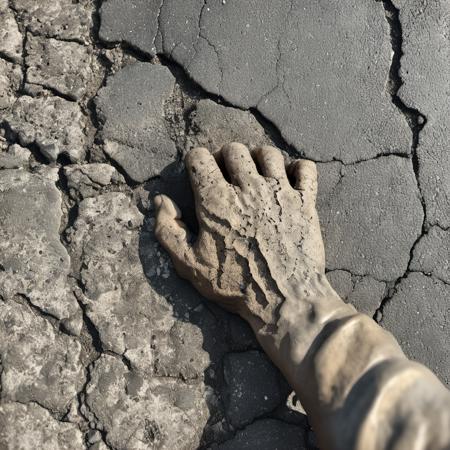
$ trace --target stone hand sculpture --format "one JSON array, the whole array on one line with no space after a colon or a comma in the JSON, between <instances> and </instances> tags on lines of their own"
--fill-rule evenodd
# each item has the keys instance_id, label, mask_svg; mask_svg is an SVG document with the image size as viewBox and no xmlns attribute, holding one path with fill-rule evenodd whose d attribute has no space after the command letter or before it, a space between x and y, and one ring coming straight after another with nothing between
<instances>
[{"instance_id":1,"label":"stone hand sculpture","mask_svg":"<svg viewBox=\"0 0 450 450\"><path fill-rule=\"evenodd\" d=\"M324 250L316 208L317 178L315 163L298 159L287 166L280 151L272 147L258 148L251 153L243 144L233 143L225 146L214 156L205 148L197 148L188 153L185 161L194 193L200 233L194 243L181 218L181 213L173 201L162 195L155 198L157 213L155 233L159 241L169 253L178 273L192 283L205 297L238 314L249 322L263 348L284 374L296 392L317 434L320 448L345 450L406 449L450 449L450 393L428 369L407 359L392 335L385 331L372 320L341 300L326 279Z\"/></svg>"}]
</instances>

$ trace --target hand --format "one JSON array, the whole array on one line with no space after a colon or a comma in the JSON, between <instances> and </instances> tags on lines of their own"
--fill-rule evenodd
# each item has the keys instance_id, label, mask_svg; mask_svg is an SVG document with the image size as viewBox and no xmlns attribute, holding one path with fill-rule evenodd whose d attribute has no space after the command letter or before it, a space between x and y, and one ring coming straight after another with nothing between
<instances>
[{"instance_id":1,"label":"hand","mask_svg":"<svg viewBox=\"0 0 450 450\"><path fill-rule=\"evenodd\" d=\"M266 325L275 325L277 310L286 299L293 299L301 307L309 308L322 284L329 286L324 276L325 266L324 249L315 205L317 190L317 176L315 163L305 160L295 160L286 168L284 158L279 150L268 146L256 149L251 153L243 144L233 143L223 147L214 157L206 148L196 148L187 154L185 161L194 194L199 227L198 239L192 245L190 234L181 220L180 210L170 198L161 195L154 198L157 211L155 233L160 243L169 253L179 275L189 280L202 295L250 321L256 319ZM225 181L224 172L231 181ZM287 172L293 181L289 181Z\"/></svg>"}]
</instances>

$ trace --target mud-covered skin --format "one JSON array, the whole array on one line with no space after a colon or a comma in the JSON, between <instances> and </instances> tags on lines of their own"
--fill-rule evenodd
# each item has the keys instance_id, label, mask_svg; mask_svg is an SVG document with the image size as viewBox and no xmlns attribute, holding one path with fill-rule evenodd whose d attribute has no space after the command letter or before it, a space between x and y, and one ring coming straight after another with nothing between
<instances>
[{"instance_id":1,"label":"mud-covered skin","mask_svg":"<svg viewBox=\"0 0 450 450\"><path fill-rule=\"evenodd\" d=\"M293 185L288 179L283 156L276 148L265 146L253 151L254 161L248 149L241 144L233 143L223 147L214 157L206 148L196 148L186 156L186 166L190 175L196 201L196 210L199 223L199 235L197 241L191 246L189 234L179 221L180 217L178 209L167 197L158 197L155 202L160 206L156 234L172 256L177 269L182 276L191 280L200 292L231 311L236 312L248 320L267 326L276 326L279 309L283 302L302 298L308 314L314 315L318 306L313 297L313 287L322 284L329 288L324 276L325 266L325 256L315 204L317 189L317 177L314 163L301 160L292 163L287 170L292 173ZM229 175L231 184L224 177L219 166ZM262 174L258 173L257 164Z\"/></svg>"},{"instance_id":2,"label":"mud-covered skin","mask_svg":"<svg viewBox=\"0 0 450 450\"><path fill-rule=\"evenodd\" d=\"M392 335L378 326L374 321L343 302L329 284L325 276L325 256L315 204L317 188L317 177L314 163L302 160L295 161L286 168L281 152L272 147L257 148L252 155L243 144L234 143L224 146L214 157L205 148L197 148L188 153L185 160L194 193L200 234L193 245L176 203L164 196L155 197L157 212L155 231L157 237L170 254L178 273L189 280L203 295L246 319L250 324L263 348L281 370L297 393L317 434L320 447L333 450L424 449L448 449L450 445L450 394L437 378L425 367L408 360ZM287 173L293 174L290 183Z\"/></svg>"}]
</instances>

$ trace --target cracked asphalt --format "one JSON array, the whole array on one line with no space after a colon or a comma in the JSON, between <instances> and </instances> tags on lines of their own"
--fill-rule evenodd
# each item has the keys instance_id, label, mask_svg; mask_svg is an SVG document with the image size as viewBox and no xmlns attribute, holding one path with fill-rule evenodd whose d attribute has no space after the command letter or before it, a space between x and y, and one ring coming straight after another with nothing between
<instances>
[{"instance_id":1,"label":"cracked asphalt","mask_svg":"<svg viewBox=\"0 0 450 450\"><path fill-rule=\"evenodd\" d=\"M448 386L450 382L450 122L450 3L445 0L321 1L283 0L0 0L0 449L263 449L315 449L315 438L302 409L279 372L265 356L243 321L209 304L174 274L170 261L154 239L152 195L166 192L178 202L190 227L197 229L192 199L182 162L186 150L199 145L215 150L228 141L239 141L251 146L269 143L280 147L290 157L304 157L317 161L320 177L318 207L326 246L328 278L340 295L393 333L409 356L429 366Z\"/></svg>"}]
</instances>

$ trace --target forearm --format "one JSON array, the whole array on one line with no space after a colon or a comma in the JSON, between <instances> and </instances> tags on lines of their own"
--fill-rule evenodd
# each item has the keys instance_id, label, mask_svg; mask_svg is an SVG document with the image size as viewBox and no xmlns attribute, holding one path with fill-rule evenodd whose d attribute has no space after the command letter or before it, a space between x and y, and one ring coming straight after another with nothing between
<instances>
[{"instance_id":1,"label":"forearm","mask_svg":"<svg viewBox=\"0 0 450 450\"><path fill-rule=\"evenodd\" d=\"M260 147L251 154L242 144L232 143L224 146L214 157L204 148L193 149L186 157L186 165L194 192L199 223L199 238L193 246L182 223L180 210L167 198L159 197L154 201L158 209L155 234L171 255L177 271L190 280L203 295L247 319L265 350L282 371L297 393L310 418L322 448L329 450L369 450L382 449L403 450L448 449L450 445L450 395L433 374L423 367L407 360L393 337L368 317L358 314L353 307L342 302L323 276L325 263L324 249L315 204L317 193L317 170L312 161L298 160L290 163L288 169L291 179L287 176L284 157L273 147ZM224 169L231 184L223 175Z\"/></svg>"},{"instance_id":2,"label":"forearm","mask_svg":"<svg viewBox=\"0 0 450 450\"><path fill-rule=\"evenodd\" d=\"M309 296L306 309L304 301L286 300L280 308L276 323L269 327L256 323L252 324L263 347L284 374L299 397L317 434L322 449L364 450L379 449L445 449L450 447L450 394L433 374L428 369L407 359L392 335L381 328L369 317L357 313L353 307L344 303L325 281L314 295Z\"/></svg>"}]
</instances>

